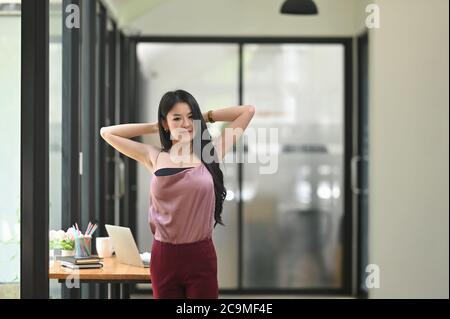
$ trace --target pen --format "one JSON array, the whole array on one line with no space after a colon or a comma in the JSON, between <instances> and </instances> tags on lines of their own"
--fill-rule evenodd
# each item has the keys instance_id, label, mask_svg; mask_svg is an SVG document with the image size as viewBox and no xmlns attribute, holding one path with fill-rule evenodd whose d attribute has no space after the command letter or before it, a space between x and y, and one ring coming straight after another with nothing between
<instances>
[{"instance_id":1,"label":"pen","mask_svg":"<svg viewBox=\"0 0 450 319\"><path fill-rule=\"evenodd\" d=\"M86 236L89 232L92 226L93 226L91 222L90 221L86 230L85 234Z\"/></svg>"},{"instance_id":2,"label":"pen","mask_svg":"<svg viewBox=\"0 0 450 319\"><path fill-rule=\"evenodd\" d=\"M93 233L94 233L98 226L97 225L96 223L92 228L89 234L90 237Z\"/></svg>"}]
</instances>

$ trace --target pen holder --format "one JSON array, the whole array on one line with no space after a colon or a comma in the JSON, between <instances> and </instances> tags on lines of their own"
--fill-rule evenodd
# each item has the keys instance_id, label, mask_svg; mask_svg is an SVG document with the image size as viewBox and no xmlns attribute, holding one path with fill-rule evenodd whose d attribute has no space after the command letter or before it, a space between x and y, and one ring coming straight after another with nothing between
<instances>
[{"instance_id":1,"label":"pen holder","mask_svg":"<svg viewBox=\"0 0 450 319\"><path fill-rule=\"evenodd\" d=\"M83 236L75 238L75 257L86 257L91 256L91 237L89 236Z\"/></svg>"}]
</instances>

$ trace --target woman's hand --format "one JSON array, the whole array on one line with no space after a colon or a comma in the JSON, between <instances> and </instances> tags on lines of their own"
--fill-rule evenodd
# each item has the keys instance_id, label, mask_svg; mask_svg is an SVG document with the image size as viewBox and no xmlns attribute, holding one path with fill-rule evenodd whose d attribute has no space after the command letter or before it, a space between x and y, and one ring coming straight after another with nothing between
<instances>
[{"instance_id":1,"label":"woman's hand","mask_svg":"<svg viewBox=\"0 0 450 319\"><path fill-rule=\"evenodd\" d=\"M215 121L227 121L231 123L222 130L221 134L212 140L212 142L217 152L219 161L221 161L230 148L232 147L244 132L253 117L255 113L255 107L251 105L243 105L239 106L236 106L213 110L212 115L212 119ZM207 112L203 115L207 117Z\"/></svg>"}]
</instances>

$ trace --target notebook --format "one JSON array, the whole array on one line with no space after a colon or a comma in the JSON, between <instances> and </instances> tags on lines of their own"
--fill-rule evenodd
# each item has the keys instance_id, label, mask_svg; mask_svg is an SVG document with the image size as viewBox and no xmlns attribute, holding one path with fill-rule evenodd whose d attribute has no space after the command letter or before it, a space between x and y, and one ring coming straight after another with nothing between
<instances>
[{"instance_id":1,"label":"notebook","mask_svg":"<svg viewBox=\"0 0 450 319\"><path fill-rule=\"evenodd\" d=\"M63 261L68 262L79 265L84 264L98 263L103 260L96 255L91 255L93 256L84 257L80 257L68 256L60 257L61 262Z\"/></svg>"},{"instance_id":2,"label":"notebook","mask_svg":"<svg viewBox=\"0 0 450 319\"><path fill-rule=\"evenodd\" d=\"M91 269L102 268L104 264L100 263L83 264L77 265L79 264L74 264L70 262L62 261L61 264L61 266L72 269Z\"/></svg>"}]
</instances>

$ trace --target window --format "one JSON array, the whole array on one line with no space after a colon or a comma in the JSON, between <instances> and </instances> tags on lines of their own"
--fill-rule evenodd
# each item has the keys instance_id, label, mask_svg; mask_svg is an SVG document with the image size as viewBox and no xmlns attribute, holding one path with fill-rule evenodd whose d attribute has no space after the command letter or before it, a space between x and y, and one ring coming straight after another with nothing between
<instances>
[{"instance_id":1,"label":"window","mask_svg":"<svg viewBox=\"0 0 450 319\"><path fill-rule=\"evenodd\" d=\"M20 183L21 107L20 93L21 85L20 79L21 67L21 21L20 4L12 5L0 4L0 127L0 144L3 150L7 150L0 158L0 265L0 298L20 298Z\"/></svg>"}]
</instances>

